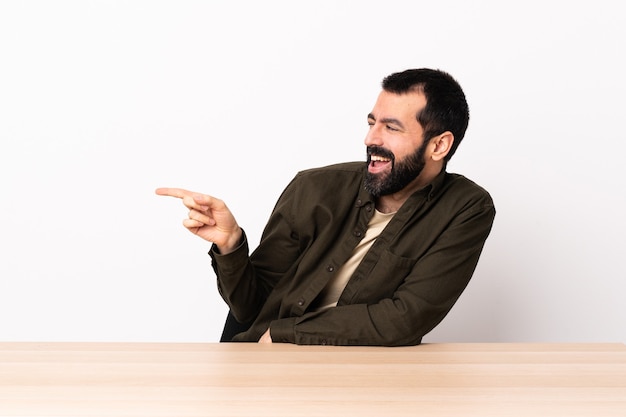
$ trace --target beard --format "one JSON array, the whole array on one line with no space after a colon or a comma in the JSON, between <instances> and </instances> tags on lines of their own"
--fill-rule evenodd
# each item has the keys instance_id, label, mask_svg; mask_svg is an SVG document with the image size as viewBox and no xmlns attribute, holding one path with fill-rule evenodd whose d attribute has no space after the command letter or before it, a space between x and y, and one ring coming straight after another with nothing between
<instances>
[{"instance_id":1,"label":"beard","mask_svg":"<svg viewBox=\"0 0 626 417\"><path fill-rule=\"evenodd\" d=\"M364 187L373 197L378 197L393 194L401 190L411 183L422 171L425 167L424 154L428 142L426 140L413 154L409 155L402 160L396 161L395 156L392 152L385 148L375 146L367 147L367 162L369 166L372 154L382 156L390 159L392 166L390 172L374 174L366 172Z\"/></svg>"}]
</instances>

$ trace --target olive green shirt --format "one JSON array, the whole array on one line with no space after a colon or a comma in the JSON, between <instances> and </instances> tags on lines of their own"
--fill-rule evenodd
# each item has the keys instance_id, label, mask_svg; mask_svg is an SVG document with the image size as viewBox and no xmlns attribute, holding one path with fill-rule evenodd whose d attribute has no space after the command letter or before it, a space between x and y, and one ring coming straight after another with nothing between
<instances>
[{"instance_id":1,"label":"olive green shirt","mask_svg":"<svg viewBox=\"0 0 626 417\"><path fill-rule=\"evenodd\" d=\"M381 233L356 269L341 295L336 307L321 311L313 311L317 297L362 239L375 209L375 200L364 188L365 162L351 162L299 172L282 193L264 230L258 248L250 255L247 239L233 252L222 256L214 245L210 253L220 293L239 322L255 320L249 330L236 336L234 340L256 342L269 327L272 341L306 344L359 345L415 345L444 318L466 287L475 269L495 216L494 204L487 191L463 176L442 171L432 183L411 195Z\"/></svg>"}]
</instances>

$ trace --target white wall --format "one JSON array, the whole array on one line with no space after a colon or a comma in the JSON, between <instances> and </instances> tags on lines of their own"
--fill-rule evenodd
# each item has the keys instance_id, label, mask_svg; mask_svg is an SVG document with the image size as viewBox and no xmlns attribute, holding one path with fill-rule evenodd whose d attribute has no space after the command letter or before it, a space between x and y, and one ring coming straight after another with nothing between
<instances>
[{"instance_id":1,"label":"white wall","mask_svg":"<svg viewBox=\"0 0 626 417\"><path fill-rule=\"evenodd\" d=\"M626 20L616 1L528 1L522 2L466 1L230 1L14 1L0 2L0 340L121 341L218 341L226 309L217 293L205 242L187 232L180 223L187 213L178 201L153 195L156 186L177 186L213 194L226 200L255 245L279 192L299 169L364 158L365 116L371 109L383 75L413 66L447 69L463 84L473 114L467 136L448 168L476 180L492 193L499 213L473 281L448 317L426 341L626 341L624 242L626 204L623 124L625 84Z\"/></svg>"}]
</instances>

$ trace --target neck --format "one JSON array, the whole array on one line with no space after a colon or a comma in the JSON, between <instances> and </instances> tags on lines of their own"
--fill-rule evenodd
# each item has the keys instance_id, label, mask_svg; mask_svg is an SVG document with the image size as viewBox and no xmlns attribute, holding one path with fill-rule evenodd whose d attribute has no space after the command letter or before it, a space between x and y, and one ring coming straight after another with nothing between
<instances>
[{"instance_id":1,"label":"neck","mask_svg":"<svg viewBox=\"0 0 626 417\"><path fill-rule=\"evenodd\" d=\"M407 198L401 199L395 199L394 196L396 195L388 195L384 196L378 197L375 204L378 211L385 214L388 214L397 212Z\"/></svg>"}]
</instances>

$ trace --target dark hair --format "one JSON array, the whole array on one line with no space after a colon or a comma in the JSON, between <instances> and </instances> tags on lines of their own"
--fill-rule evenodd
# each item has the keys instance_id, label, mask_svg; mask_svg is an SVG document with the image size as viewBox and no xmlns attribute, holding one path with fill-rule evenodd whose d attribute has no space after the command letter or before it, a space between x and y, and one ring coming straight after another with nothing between
<instances>
[{"instance_id":1,"label":"dark hair","mask_svg":"<svg viewBox=\"0 0 626 417\"><path fill-rule=\"evenodd\" d=\"M421 69L411 69L389 75L382 80L382 87L385 91L397 94L402 94L417 91L422 91L426 98L426 107L415 117L423 128L425 141L446 131L450 131L454 136L454 142L445 159L447 161L452 157L464 136L469 122L469 110L463 90L457 81L445 71L423 68Z\"/></svg>"}]
</instances>

